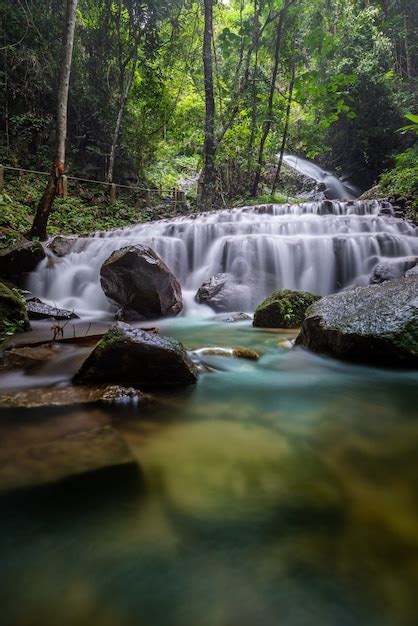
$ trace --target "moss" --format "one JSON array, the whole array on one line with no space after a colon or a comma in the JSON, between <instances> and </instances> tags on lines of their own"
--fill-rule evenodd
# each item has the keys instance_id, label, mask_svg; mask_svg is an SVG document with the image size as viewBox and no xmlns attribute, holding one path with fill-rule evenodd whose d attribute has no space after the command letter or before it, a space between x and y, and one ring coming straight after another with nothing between
<instances>
[{"instance_id":1,"label":"moss","mask_svg":"<svg viewBox=\"0 0 418 626\"><path fill-rule=\"evenodd\" d=\"M16 332L22 332L30 329L25 302L16 290L10 288L3 283L0 282L0 334L13 334Z\"/></svg>"},{"instance_id":2,"label":"moss","mask_svg":"<svg viewBox=\"0 0 418 626\"><path fill-rule=\"evenodd\" d=\"M257 360L259 359L259 355L256 351L243 347L237 347L233 349L233 356L237 358L245 359L250 360Z\"/></svg>"},{"instance_id":3,"label":"moss","mask_svg":"<svg viewBox=\"0 0 418 626\"><path fill-rule=\"evenodd\" d=\"M253 325L257 327L278 328L298 328L303 322L307 308L321 297L308 292L302 292L283 289L274 292L267 298L263 302L259 304L255 311Z\"/></svg>"},{"instance_id":4,"label":"moss","mask_svg":"<svg viewBox=\"0 0 418 626\"><path fill-rule=\"evenodd\" d=\"M122 341L126 338L120 330L116 327L113 327L100 339L95 348L96 351L103 351L109 348L113 344Z\"/></svg>"}]
</instances>

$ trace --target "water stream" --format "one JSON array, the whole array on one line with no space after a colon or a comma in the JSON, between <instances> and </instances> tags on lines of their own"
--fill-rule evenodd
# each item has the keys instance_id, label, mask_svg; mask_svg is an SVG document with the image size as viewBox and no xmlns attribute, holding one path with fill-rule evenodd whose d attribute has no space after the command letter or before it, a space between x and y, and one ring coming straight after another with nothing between
<instances>
[{"instance_id":1,"label":"water stream","mask_svg":"<svg viewBox=\"0 0 418 626\"><path fill-rule=\"evenodd\" d=\"M186 297L186 314L177 318L157 321L162 334L180 339L189 350L210 346L247 346L262 354L258 362L212 356L205 359L211 370L202 374L197 385L175 394L158 394L150 406L120 405L109 408L0 409L0 436L11 423L15 430L50 420L78 420L93 411L105 414L129 444L140 466L140 480L131 484L116 477L98 486L82 482L71 491L56 491L1 500L0 533L1 566L0 575L1 624L5 626L343 626L417 626L418 547L418 372L394 372L348 365L300 350L286 350L281 342L295 332L252 329L251 322L225 323L208 310L193 304L193 294L202 281L218 271L231 271L243 289L242 309L249 309L275 285L302 288L326 294L354 283L366 283L377 261L418 253L415 227L392 216L391 208L376 202L330 202L283 206L249 207L188 218L178 218L80 239L73 253L60 260L46 259L33 278L31 288L38 296L110 324L113 310L99 289L99 266L115 248L141 241L150 243L179 277ZM54 360L31 371L0 375L0 388L67 385L87 349L66 345Z\"/></svg>"},{"instance_id":2,"label":"water stream","mask_svg":"<svg viewBox=\"0 0 418 626\"><path fill-rule=\"evenodd\" d=\"M238 303L241 310L252 311L256 305L274 289L283 287L309 291L325 295L355 284L368 284L373 269L379 262L418 253L417 229L411 224L393 216L393 210L389 204L376 201L357 201L345 202L328 200L323 202L246 207L147 223L79 239L72 253L60 259L50 257L43 261L31 282L30 287L34 294L47 301L89 317L105 316L114 310L100 288L99 272L101 265L114 250L137 243L147 243L159 254L178 278L182 286L186 305L186 314L196 309L192 299L203 281L220 272L232 273L241 295Z\"/></svg>"},{"instance_id":3,"label":"water stream","mask_svg":"<svg viewBox=\"0 0 418 626\"><path fill-rule=\"evenodd\" d=\"M324 193L326 198L331 199L353 200L360 195L360 191L348 182L340 179L334 174L325 170L321 167L311 161L305 159L296 155L284 154L283 161L290 167L294 169L304 176L312 179L319 183L323 183L324 187Z\"/></svg>"}]
</instances>

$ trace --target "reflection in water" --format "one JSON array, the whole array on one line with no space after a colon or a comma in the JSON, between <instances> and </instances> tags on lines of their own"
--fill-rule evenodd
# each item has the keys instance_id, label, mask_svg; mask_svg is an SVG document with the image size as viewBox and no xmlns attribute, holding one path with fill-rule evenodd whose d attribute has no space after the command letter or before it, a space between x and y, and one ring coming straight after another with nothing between
<instances>
[{"instance_id":1,"label":"reflection in water","mask_svg":"<svg viewBox=\"0 0 418 626\"><path fill-rule=\"evenodd\" d=\"M346 365L297 350L289 352L276 347L286 334L252 330L247 324L193 323L181 319L168 323L163 332L179 338L189 347L246 345L263 353L259 362L213 357L214 372L203 374L198 385L179 394L162 396L145 409L112 408L114 425L127 440L141 465L143 485L129 486L120 477L116 485L107 476L91 490L83 481L68 491L37 492L33 497L3 500L1 523L2 580L1 587L2 624L13 626L247 626L415 626L418 607L415 590L418 584L418 396L418 373L395 373Z\"/></svg>"}]
</instances>

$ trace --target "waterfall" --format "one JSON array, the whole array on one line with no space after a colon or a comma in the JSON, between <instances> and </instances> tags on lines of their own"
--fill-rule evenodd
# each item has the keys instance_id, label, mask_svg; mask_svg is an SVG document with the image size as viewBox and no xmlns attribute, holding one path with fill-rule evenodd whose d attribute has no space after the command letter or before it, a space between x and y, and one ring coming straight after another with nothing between
<instances>
[{"instance_id":1,"label":"waterfall","mask_svg":"<svg viewBox=\"0 0 418 626\"><path fill-rule=\"evenodd\" d=\"M295 155L285 153L283 159L286 164L303 175L325 185L324 193L326 198L331 199L337 199L352 200L359 196L360 191L347 182L343 182L335 175L329 172L312 162Z\"/></svg>"},{"instance_id":2,"label":"waterfall","mask_svg":"<svg viewBox=\"0 0 418 626\"><path fill-rule=\"evenodd\" d=\"M383 260L394 259L418 254L418 233L415 226L394 216L391 204L379 201L327 201L280 205L272 204L238 208L157 221L79 238L72 252L60 259L51 255L41 263L31 279L29 287L34 294L46 301L90 317L107 315L114 310L101 290L99 275L101 265L114 250L137 243L145 243L156 251L179 279L188 302L192 297L203 281L220 272L231 273L242 290L241 310L250 310L274 289L283 288L306 290L323 295L338 291L350 285L368 284L374 267Z\"/></svg>"}]
</instances>

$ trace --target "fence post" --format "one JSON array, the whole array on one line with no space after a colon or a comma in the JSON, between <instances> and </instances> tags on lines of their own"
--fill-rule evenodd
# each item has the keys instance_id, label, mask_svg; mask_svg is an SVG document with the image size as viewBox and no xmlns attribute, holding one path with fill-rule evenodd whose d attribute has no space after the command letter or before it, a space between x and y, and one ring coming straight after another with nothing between
<instances>
[{"instance_id":1,"label":"fence post","mask_svg":"<svg viewBox=\"0 0 418 626\"><path fill-rule=\"evenodd\" d=\"M116 200L116 185L113 183L111 183L110 188L110 204L114 204Z\"/></svg>"},{"instance_id":2,"label":"fence post","mask_svg":"<svg viewBox=\"0 0 418 626\"><path fill-rule=\"evenodd\" d=\"M2 192L4 188L4 166L0 164L0 192Z\"/></svg>"},{"instance_id":3,"label":"fence post","mask_svg":"<svg viewBox=\"0 0 418 626\"><path fill-rule=\"evenodd\" d=\"M63 190L62 196L63 198L67 198L68 196L68 177L65 175L63 175L62 178L62 192Z\"/></svg>"},{"instance_id":4,"label":"fence post","mask_svg":"<svg viewBox=\"0 0 418 626\"><path fill-rule=\"evenodd\" d=\"M177 189L175 188L173 188L173 202L174 214L176 214L177 202Z\"/></svg>"}]
</instances>

